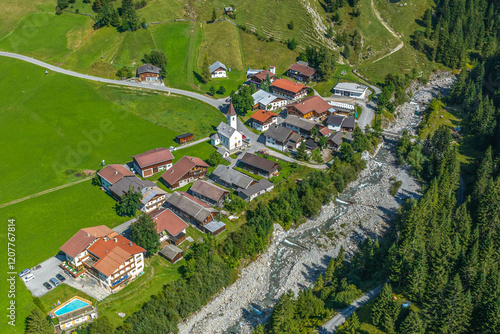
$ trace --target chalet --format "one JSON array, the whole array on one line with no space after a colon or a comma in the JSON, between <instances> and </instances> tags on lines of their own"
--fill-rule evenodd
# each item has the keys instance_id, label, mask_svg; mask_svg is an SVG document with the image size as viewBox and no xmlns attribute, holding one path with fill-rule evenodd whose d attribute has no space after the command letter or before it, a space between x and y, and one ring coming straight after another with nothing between
<instances>
[{"instance_id":1,"label":"chalet","mask_svg":"<svg viewBox=\"0 0 500 334\"><path fill-rule=\"evenodd\" d=\"M266 146L276 149L282 152L285 152L289 150L294 150L301 141L301 137L299 133L291 129L284 126L272 125L265 134L266 140Z\"/></svg>"},{"instance_id":2,"label":"chalet","mask_svg":"<svg viewBox=\"0 0 500 334\"><path fill-rule=\"evenodd\" d=\"M253 101L253 110L260 109L268 110L273 111L285 107L288 103L290 101L284 98L281 98L271 93L267 92L263 90L259 90L252 95Z\"/></svg>"},{"instance_id":3,"label":"chalet","mask_svg":"<svg viewBox=\"0 0 500 334\"><path fill-rule=\"evenodd\" d=\"M330 105L319 96L308 96L297 102L287 105L286 109L288 115L294 115L306 119L311 119L316 121L320 121L327 117L330 113L334 111Z\"/></svg>"},{"instance_id":4,"label":"chalet","mask_svg":"<svg viewBox=\"0 0 500 334\"><path fill-rule=\"evenodd\" d=\"M261 157L250 153L245 153L243 157L239 160L239 164L243 169L251 171L251 172L268 178L274 176L278 175L279 173L278 169L279 167L278 163Z\"/></svg>"},{"instance_id":5,"label":"chalet","mask_svg":"<svg viewBox=\"0 0 500 334\"><path fill-rule=\"evenodd\" d=\"M271 85L272 92L276 95L289 99L294 100L298 100L306 96L308 92L308 87L299 83L295 83L289 80L285 79L276 79Z\"/></svg>"},{"instance_id":6,"label":"chalet","mask_svg":"<svg viewBox=\"0 0 500 334\"><path fill-rule=\"evenodd\" d=\"M316 127L317 124L308 120L293 115L289 115L284 121L282 124L283 125L288 128L299 133L303 136L305 137L309 137L311 136L311 132L314 127Z\"/></svg>"},{"instance_id":7,"label":"chalet","mask_svg":"<svg viewBox=\"0 0 500 334\"><path fill-rule=\"evenodd\" d=\"M157 148L140 154L132 156L135 172L144 177L149 177L156 173L160 171L167 170L172 167L172 161L174 157L169 149L163 148Z\"/></svg>"},{"instance_id":8,"label":"chalet","mask_svg":"<svg viewBox=\"0 0 500 334\"><path fill-rule=\"evenodd\" d=\"M202 201L184 192L175 192L167 199L170 209L183 219L191 223L201 230L206 233L211 233L215 235L220 234L225 228L225 224L217 221L219 215L219 211Z\"/></svg>"},{"instance_id":9,"label":"chalet","mask_svg":"<svg viewBox=\"0 0 500 334\"><path fill-rule=\"evenodd\" d=\"M185 240L186 236L186 231L188 224L186 223L170 209L165 209L154 211L151 215L152 219L156 224L156 229L159 236L160 242L166 241L172 244L177 246Z\"/></svg>"},{"instance_id":10,"label":"chalet","mask_svg":"<svg viewBox=\"0 0 500 334\"><path fill-rule=\"evenodd\" d=\"M252 127L257 130L262 131L267 131L272 124L277 124L277 121L278 115L270 111L260 109L262 110L258 110L251 116L252 122Z\"/></svg>"},{"instance_id":11,"label":"chalet","mask_svg":"<svg viewBox=\"0 0 500 334\"><path fill-rule=\"evenodd\" d=\"M329 129L333 131L340 131L342 127L342 125L346 117L342 115L331 115L326 119L325 124L328 128Z\"/></svg>"},{"instance_id":12,"label":"chalet","mask_svg":"<svg viewBox=\"0 0 500 334\"><path fill-rule=\"evenodd\" d=\"M143 189L141 192L142 195L141 204L139 208L143 213L148 213L156 209L161 208L166 200L167 193L162 189L158 187L154 187L147 189Z\"/></svg>"},{"instance_id":13,"label":"chalet","mask_svg":"<svg viewBox=\"0 0 500 334\"><path fill-rule=\"evenodd\" d=\"M146 64L141 66L137 68L137 76L141 82L153 83L161 81L160 80L160 76L161 68L153 65Z\"/></svg>"},{"instance_id":14,"label":"chalet","mask_svg":"<svg viewBox=\"0 0 500 334\"><path fill-rule=\"evenodd\" d=\"M144 253L147 251L116 232L103 225L81 229L63 245L59 249L65 254L66 261L60 266L74 277L83 274L84 272L109 292L113 293L118 291L137 278L144 271Z\"/></svg>"},{"instance_id":15,"label":"chalet","mask_svg":"<svg viewBox=\"0 0 500 334\"><path fill-rule=\"evenodd\" d=\"M173 264L183 259L183 251L175 245L169 244L170 245L165 245L159 253L162 256L166 259Z\"/></svg>"},{"instance_id":16,"label":"chalet","mask_svg":"<svg viewBox=\"0 0 500 334\"><path fill-rule=\"evenodd\" d=\"M112 196L118 201L122 201L130 189L141 193L142 197L139 209L140 210L145 213L149 212L162 206L166 199L166 192L160 188L153 182L146 180L141 180L135 176L124 178L108 188Z\"/></svg>"},{"instance_id":17,"label":"chalet","mask_svg":"<svg viewBox=\"0 0 500 334\"><path fill-rule=\"evenodd\" d=\"M117 164L111 164L106 166L97 173L101 181L101 186L107 191L109 191L109 187L111 186L125 177L131 177L136 175L124 166Z\"/></svg>"},{"instance_id":18,"label":"chalet","mask_svg":"<svg viewBox=\"0 0 500 334\"><path fill-rule=\"evenodd\" d=\"M207 169L209 165L199 158L195 157L185 156L177 162L172 167L161 176L162 181L168 188L172 189L176 189L184 186L198 179L202 178L206 175Z\"/></svg>"},{"instance_id":19,"label":"chalet","mask_svg":"<svg viewBox=\"0 0 500 334\"><path fill-rule=\"evenodd\" d=\"M356 83L346 82L339 82L334 88L334 94L336 95L355 98L358 99L364 99L368 90L367 86L361 85Z\"/></svg>"},{"instance_id":20,"label":"chalet","mask_svg":"<svg viewBox=\"0 0 500 334\"><path fill-rule=\"evenodd\" d=\"M343 141L343 134L341 131L337 131L339 132L332 133L328 139L328 147L333 150L338 150Z\"/></svg>"},{"instance_id":21,"label":"chalet","mask_svg":"<svg viewBox=\"0 0 500 334\"><path fill-rule=\"evenodd\" d=\"M258 73L254 74L249 77L250 82L255 84L257 86L255 87L260 87L261 84L266 81L266 80L269 75L270 83L271 83L275 80L275 76L272 72L267 70L263 70Z\"/></svg>"},{"instance_id":22,"label":"chalet","mask_svg":"<svg viewBox=\"0 0 500 334\"><path fill-rule=\"evenodd\" d=\"M227 166L222 165L218 165L216 169L212 172L211 176L214 181L219 184L227 188L231 188L236 189L241 188L246 189L256 182L254 179Z\"/></svg>"},{"instance_id":23,"label":"chalet","mask_svg":"<svg viewBox=\"0 0 500 334\"><path fill-rule=\"evenodd\" d=\"M209 71L211 75L211 78L223 78L227 77L227 69L225 65L218 61L215 62L215 63L209 66Z\"/></svg>"},{"instance_id":24,"label":"chalet","mask_svg":"<svg viewBox=\"0 0 500 334\"><path fill-rule=\"evenodd\" d=\"M303 82L308 82L317 78L317 72L315 68L309 66L308 62L299 61L296 63L292 64L289 68L286 73L287 76L300 81Z\"/></svg>"},{"instance_id":25,"label":"chalet","mask_svg":"<svg viewBox=\"0 0 500 334\"><path fill-rule=\"evenodd\" d=\"M346 117L341 126L343 131L351 132L354 130L355 126L355 117L351 116L350 117Z\"/></svg>"},{"instance_id":26,"label":"chalet","mask_svg":"<svg viewBox=\"0 0 500 334\"><path fill-rule=\"evenodd\" d=\"M308 151L312 151L316 150L319 146L312 138L308 138L303 144Z\"/></svg>"},{"instance_id":27,"label":"chalet","mask_svg":"<svg viewBox=\"0 0 500 334\"><path fill-rule=\"evenodd\" d=\"M229 6L231 7L224 7L224 13L227 15L231 15L235 12L234 11L233 7Z\"/></svg>"},{"instance_id":28,"label":"chalet","mask_svg":"<svg viewBox=\"0 0 500 334\"><path fill-rule=\"evenodd\" d=\"M191 187L188 192L192 195L213 206L223 207L224 203L229 197L230 191L222 188L206 181L198 180Z\"/></svg>"},{"instance_id":29,"label":"chalet","mask_svg":"<svg viewBox=\"0 0 500 334\"><path fill-rule=\"evenodd\" d=\"M194 140L194 135L191 133L184 133L186 134L179 135L175 137L179 144L184 144L190 142Z\"/></svg>"},{"instance_id":30,"label":"chalet","mask_svg":"<svg viewBox=\"0 0 500 334\"><path fill-rule=\"evenodd\" d=\"M235 193L244 200L249 202L259 196L263 195L264 193L272 191L274 188L274 184L266 179L262 179L257 182L248 188L246 189L241 188L236 190Z\"/></svg>"}]
</instances>

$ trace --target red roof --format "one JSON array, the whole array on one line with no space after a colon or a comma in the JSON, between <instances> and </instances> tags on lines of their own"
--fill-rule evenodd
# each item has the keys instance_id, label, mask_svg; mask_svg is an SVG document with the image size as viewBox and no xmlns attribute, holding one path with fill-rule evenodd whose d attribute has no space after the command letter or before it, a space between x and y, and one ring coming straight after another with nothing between
<instances>
[{"instance_id":1,"label":"red roof","mask_svg":"<svg viewBox=\"0 0 500 334\"><path fill-rule=\"evenodd\" d=\"M126 176L134 176L134 173L133 173L122 165L116 164L110 164L105 167L97 173L100 176L105 179L110 183L113 184L117 182Z\"/></svg>"},{"instance_id":2,"label":"red roof","mask_svg":"<svg viewBox=\"0 0 500 334\"><path fill-rule=\"evenodd\" d=\"M254 81L260 82L265 81L267 77L268 74L271 80L274 76L275 75L271 72L267 70L264 70L260 72L251 76L251 79L256 80Z\"/></svg>"},{"instance_id":3,"label":"red roof","mask_svg":"<svg viewBox=\"0 0 500 334\"><path fill-rule=\"evenodd\" d=\"M137 165L142 168L173 160L174 156L172 154L169 149L163 148L157 148L155 149L145 152L131 157L139 164Z\"/></svg>"},{"instance_id":4,"label":"red roof","mask_svg":"<svg viewBox=\"0 0 500 334\"><path fill-rule=\"evenodd\" d=\"M312 67L305 65L304 65L297 63L293 63L288 69L297 72L298 72L301 74L309 77L313 75L316 71L316 69Z\"/></svg>"},{"instance_id":5,"label":"red roof","mask_svg":"<svg viewBox=\"0 0 500 334\"><path fill-rule=\"evenodd\" d=\"M253 119L258 121L262 123L266 122L268 120L273 117L277 117L278 116L277 114L267 110L265 110L259 109L261 110L257 110L251 117Z\"/></svg>"},{"instance_id":6,"label":"red roof","mask_svg":"<svg viewBox=\"0 0 500 334\"><path fill-rule=\"evenodd\" d=\"M319 132L321 135L325 136L329 136L329 134L330 134L332 130L331 131L328 127L324 127L320 129Z\"/></svg>"},{"instance_id":7,"label":"red roof","mask_svg":"<svg viewBox=\"0 0 500 334\"><path fill-rule=\"evenodd\" d=\"M187 173L193 168L198 166L203 167L209 168L209 165L199 158L195 157L185 156L177 162L168 170L162 174L161 178L162 178L170 185L172 185L178 181Z\"/></svg>"},{"instance_id":8,"label":"red roof","mask_svg":"<svg viewBox=\"0 0 500 334\"><path fill-rule=\"evenodd\" d=\"M81 229L74 235L65 243L59 249L71 257L75 257L82 252L97 239L107 235L114 236L116 233L108 227L104 225L101 225L93 227L85 228Z\"/></svg>"},{"instance_id":9,"label":"red roof","mask_svg":"<svg viewBox=\"0 0 500 334\"><path fill-rule=\"evenodd\" d=\"M279 79L274 81L271 85L271 86L294 93L298 93L302 90L308 87L304 85L299 83L295 83L289 80L285 79Z\"/></svg>"},{"instance_id":10,"label":"red roof","mask_svg":"<svg viewBox=\"0 0 500 334\"><path fill-rule=\"evenodd\" d=\"M229 116L235 116L237 115L234 108L232 101L231 100L230 104L227 114Z\"/></svg>"},{"instance_id":11,"label":"red roof","mask_svg":"<svg viewBox=\"0 0 500 334\"><path fill-rule=\"evenodd\" d=\"M322 114L328 111L332 107L325 101L321 97L317 96L310 96L304 98L298 102L288 105L287 108L295 107L298 110L304 115L305 115L315 110L318 114Z\"/></svg>"},{"instance_id":12,"label":"red roof","mask_svg":"<svg viewBox=\"0 0 500 334\"><path fill-rule=\"evenodd\" d=\"M94 264L94 268L106 276L109 276L115 272L123 263L126 260L133 255L145 252L147 251L126 238L118 234L112 238L101 238L95 242L92 246L89 247L88 251L97 256L100 259Z\"/></svg>"},{"instance_id":13,"label":"red roof","mask_svg":"<svg viewBox=\"0 0 500 334\"><path fill-rule=\"evenodd\" d=\"M158 233L160 233L165 230L167 230L169 234L175 237L176 236L188 227L188 224L186 223L173 212L169 209L167 209L162 211L153 218L156 223L156 229Z\"/></svg>"}]
</instances>

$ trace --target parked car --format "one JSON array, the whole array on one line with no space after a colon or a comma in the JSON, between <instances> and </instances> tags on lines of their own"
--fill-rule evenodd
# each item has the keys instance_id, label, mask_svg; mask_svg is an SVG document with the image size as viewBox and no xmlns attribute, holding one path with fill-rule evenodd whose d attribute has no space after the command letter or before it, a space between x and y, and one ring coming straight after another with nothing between
<instances>
[{"instance_id":1,"label":"parked car","mask_svg":"<svg viewBox=\"0 0 500 334\"><path fill-rule=\"evenodd\" d=\"M24 275L23 279L26 283L27 282L35 278L34 275L30 273L31 274L27 274L25 277Z\"/></svg>"},{"instance_id":2,"label":"parked car","mask_svg":"<svg viewBox=\"0 0 500 334\"><path fill-rule=\"evenodd\" d=\"M171 146L169 148L170 151L174 151L177 149L175 147Z\"/></svg>"},{"instance_id":3,"label":"parked car","mask_svg":"<svg viewBox=\"0 0 500 334\"><path fill-rule=\"evenodd\" d=\"M55 278L51 278L50 281L53 285L55 287L56 287L60 284L58 280Z\"/></svg>"},{"instance_id":4,"label":"parked car","mask_svg":"<svg viewBox=\"0 0 500 334\"><path fill-rule=\"evenodd\" d=\"M31 273L31 269L27 269L23 270L21 273L20 272L18 276L22 278L24 276L30 273Z\"/></svg>"},{"instance_id":5,"label":"parked car","mask_svg":"<svg viewBox=\"0 0 500 334\"><path fill-rule=\"evenodd\" d=\"M246 135L242 134L242 138L245 139L247 138Z\"/></svg>"},{"instance_id":6,"label":"parked car","mask_svg":"<svg viewBox=\"0 0 500 334\"><path fill-rule=\"evenodd\" d=\"M57 274L56 277L58 280L62 282L66 280L66 279L63 275L59 274Z\"/></svg>"},{"instance_id":7,"label":"parked car","mask_svg":"<svg viewBox=\"0 0 500 334\"><path fill-rule=\"evenodd\" d=\"M51 290L52 288L52 287L49 283L45 282L44 281L43 285L47 290Z\"/></svg>"}]
</instances>

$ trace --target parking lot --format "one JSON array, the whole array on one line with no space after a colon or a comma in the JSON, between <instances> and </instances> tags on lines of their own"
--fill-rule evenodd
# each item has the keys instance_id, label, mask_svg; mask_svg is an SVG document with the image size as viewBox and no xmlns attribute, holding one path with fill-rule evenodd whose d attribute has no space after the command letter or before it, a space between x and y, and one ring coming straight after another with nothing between
<instances>
[{"instance_id":1,"label":"parking lot","mask_svg":"<svg viewBox=\"0 0 500 334\"><path fill-rule=\"evenodd\" d=\"M49 291L43 285L44 282L49 282L50 279L55 277L58 274L62 274L66 279L70 279L63 271L59 266L64 259L63 255L59 255L50 258L42 263L41 264L41 268L31 272L35 278L25 283L28 289L32 292L33 296L38 297L42 296Z\"/></svg>"}]
</instances>

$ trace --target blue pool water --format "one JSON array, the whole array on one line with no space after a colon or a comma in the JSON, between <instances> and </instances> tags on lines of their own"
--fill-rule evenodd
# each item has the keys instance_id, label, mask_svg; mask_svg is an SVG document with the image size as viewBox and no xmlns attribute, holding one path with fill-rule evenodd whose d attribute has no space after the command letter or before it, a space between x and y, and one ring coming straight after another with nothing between
<instances>
[{"instance_id":1,"label":"blue pool water","mask_svg":"<svg viewBox=\"0 0 500 334\"><path fill-rule=\"evenodd\" d=\"M91 304L85 302L78 299L75 299L65 305L61 308L54 312L56 316L60 316L73 311L77 310Z\"/></svg>"}]
</instances>

